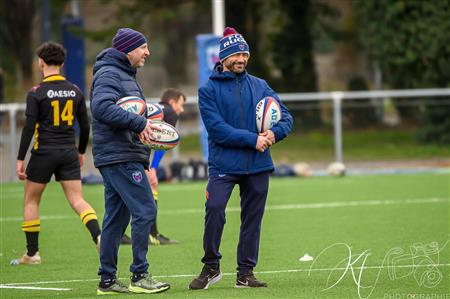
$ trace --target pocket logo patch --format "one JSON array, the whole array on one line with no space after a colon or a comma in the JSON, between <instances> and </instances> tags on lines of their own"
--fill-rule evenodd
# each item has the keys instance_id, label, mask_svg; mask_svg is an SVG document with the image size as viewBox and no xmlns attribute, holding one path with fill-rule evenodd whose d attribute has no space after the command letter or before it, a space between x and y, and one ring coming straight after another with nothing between
<instances>
[{"instance_id":1,"label":"pocket logo patch","mask_svg":"<svg viewBox=\"0 0 450 299\"><path fill-rule=\"evenodd\" d=\"M132 173L133 180L138 183L140 183L141 182L143 177L141 172L140 171L136 171Z\"/></svg>"}]
</instances>

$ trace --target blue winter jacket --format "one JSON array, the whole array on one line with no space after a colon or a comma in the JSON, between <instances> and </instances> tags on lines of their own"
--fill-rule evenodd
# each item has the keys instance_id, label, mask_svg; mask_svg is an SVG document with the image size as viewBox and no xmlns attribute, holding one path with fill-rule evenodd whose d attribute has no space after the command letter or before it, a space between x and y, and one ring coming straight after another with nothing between
<instances>
[{"instance_id":1,"label":"blue winter jacket","mask_svg":"<svg viewBox=\"0 0 450 299\"><path fill-rule=\"evenodd\" d=\"M293 120L287 109L280 101L277 95L264 80L251 75L246 72L236 75L230 71L222 72L222 65L218 62L207 83L199 89L199 107L202 119L208 132L209 158L209 175L224 174L251 174L266 171L273 171L274 168L269 149L262 153L255 149L258 135L255 112L257 103L266 96L271 96L277 100L282 110L282 119L271 128L275 136L276 142L282 141L291 131Z\"/></svg>"},{"instance_id":2,"label":"blue winter jacket","mask_svg":"<svg viewBox=\"0 0 450 299\"><path fill-rule=\"evenodd\" d=\"M143 99L145 98L141 89L136 80L136 69L132 67L126 55L112 47L103 51L98 55L93 71L94 75L91 88L91 108L93 119L92 129L93 131L93 147L94 165L97 167L124 162L142 162L148 168L150 149L144 145L139 140L136 133L140 133L145 127L147 121L145 117L125 111L116 104L117 100L126 96L136 96Z\"/></svg>"}]
</instances>

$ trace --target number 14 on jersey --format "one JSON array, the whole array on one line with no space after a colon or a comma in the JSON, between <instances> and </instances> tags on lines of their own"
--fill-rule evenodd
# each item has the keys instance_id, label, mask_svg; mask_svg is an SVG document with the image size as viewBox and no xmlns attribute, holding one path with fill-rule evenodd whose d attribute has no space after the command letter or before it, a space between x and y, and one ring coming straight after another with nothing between
<instances>
[{"instance_id":1,"label":"number 14 on jersey","mask_svg":"<svg viewBox=\"0 0 450 299\"><path fill-rule=\"evenodd\" d=\"M55 100L51 102L51 106L53 107L53 114L54 126L60 126L60 122L62 121L66 121L68 126L72 126L74 117L73 114L73 100L69 99L64 106L61 113L60 112L60 102L59 100Z\"/></svg>"}]
</instances>

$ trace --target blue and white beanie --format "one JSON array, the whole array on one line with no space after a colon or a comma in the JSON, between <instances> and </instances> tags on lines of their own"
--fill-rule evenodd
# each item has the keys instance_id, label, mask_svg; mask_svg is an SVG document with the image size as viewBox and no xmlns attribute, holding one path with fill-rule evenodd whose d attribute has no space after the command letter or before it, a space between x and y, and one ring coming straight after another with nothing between
<instances>
[{"instance_id":1,"label":"blue and white beanie","mask_svg":"<svg viewBox=\"0 0 450 299\"><path fill-rule=\"evenodd\" d=\"M137 48L143 44L147 43L145 36L141 33L132 29L128 28L120 28L117 32L112 41L112 46L116 49L126 54L132 51Z\"/></svg>"},{"instance_id":2,"label":"blue and white beanie","mask_svg":"<svg viewBox=\"0 0 450 299\"><path fill-rule=\"evenodd\" d=\"M242 35L238 33L235 29L230 27L226 27L223 34L223 38L220 41L220 47L219 58L221 62L230 56L239 53L246 53L250 56L249 47Z\"/></svg>"}]
</instances>

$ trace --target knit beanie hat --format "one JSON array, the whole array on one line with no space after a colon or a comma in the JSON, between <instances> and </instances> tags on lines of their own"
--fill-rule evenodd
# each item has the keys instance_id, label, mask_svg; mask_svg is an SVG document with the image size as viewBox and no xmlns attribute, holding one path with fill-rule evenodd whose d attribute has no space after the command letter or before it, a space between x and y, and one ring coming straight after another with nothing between
<instances>
[{"instance_id":1,"label":"knit beanie hat","mask_svg":"<svg viewBox=\"0 0 450 299\"><path fill-rule=\"evenodd\" d=\"M117 32L112 41L112 46L116 49L126 54L132 51L137 48L143 44L147 43L145 36L141 33L132 29L128 28L120 28Z\"/></svg>"},{"instance_id":2,"label":"knit beanie hat","mask_svg":"<svg viewBox=\"0 0 450 299\"><path fill-rule=\"evenodd\" d=\"M249 47L242 35L238 33L235 29L230 27L226 27L223 34L223 38L220 41L220 47L219 58L221 62L230 56L239 53L246 53L250 56Z\"/></svg>"}]
</instances>

